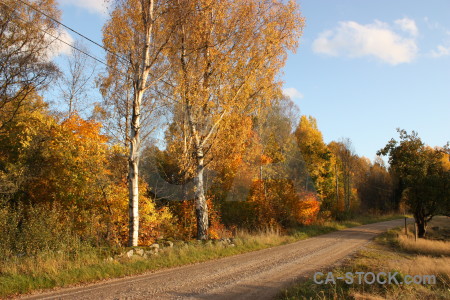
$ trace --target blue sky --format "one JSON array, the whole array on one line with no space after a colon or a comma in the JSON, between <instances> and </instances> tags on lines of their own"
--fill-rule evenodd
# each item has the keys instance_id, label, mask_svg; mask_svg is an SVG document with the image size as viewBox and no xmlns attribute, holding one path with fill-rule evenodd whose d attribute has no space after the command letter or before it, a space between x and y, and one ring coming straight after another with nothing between
<instances>
[{"instance_id":1,"label":"blue sky","mask_svg":"<svg viewBox=\"0 0 450 300\"><path fill-rule=\"evenodd\" d=\"M417 0L303 0L299 1L302 13L307 21L297 54L291 54L282 75L285 91L298 106L302 114L315 116L326 143L346 136L352 140L356 153L373 159L377 150L381 148L393 137L397 138L396 127L417 131L424 142L432 146L443 146L450 138L450 0L421 1ZM101 28L107 18L104 8L104 0L58 0L63 13L62 22L101 43ZM103 53L91 48L97 56L102 57Z\"/></svg>"}]
</instances>

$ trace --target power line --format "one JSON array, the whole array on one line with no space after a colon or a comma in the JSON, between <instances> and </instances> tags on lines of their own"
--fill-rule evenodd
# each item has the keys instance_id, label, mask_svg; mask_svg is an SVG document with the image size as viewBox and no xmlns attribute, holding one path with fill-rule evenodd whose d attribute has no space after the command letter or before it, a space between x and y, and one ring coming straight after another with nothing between
<instances>
[{"instance_id":1,"label":"power line","mask_svg":"<svg viewBox=\"0 0 450 300\"><path fill-rule=\"evenodd\" d=\"M86 36L57 20L51 16L36 8L33 5L29 4L22 0L18 0L18 1L34 10L60 25L76 34L81 37L101 48L107 52L128 63L128 61L124 58L116 53L112 51L100 44Z\"/></svg>"},{"instance_id":2,"label":"power line","mask_svg":"<svg viewBox=\"0 0 450 300\"><path fill-rule=\"evenodd\" d=\"M131 63L127 59L111 50L98 43L84 35L80 33L74 29L66 25L45 13L31 5L22 0L17 0L21 3L29 7L39 13L67 29L71 31L90 42L101 48L105 51L116 57L123 62L127 64ZM85 54L104 65L109 66L104 62L98 59L93 57L87 53L73 46L67 42L62 40L48 33L46 33L55 38L56 38L65 44ZM161 82L170 86L174 86L172 84L163 79L160 79ZM9 6L2 1L3 4L9 7L14 10L14 9ZM162 92L157 91L153 88L158 94Z\"/></svg>"},{"instance_id":3,"label":"power line","mask_svg":"<svg viewBox=\"0 0 450 300\"><path fill-rule=\"evenodd\" d=\"M17 0L20 2L31 8L37 12L41 14L73 32L92 43L93 43L126 63L130 63L126 59L94 41L84 35L73 29L69 27L55 19L41 11L21 0ZM48 35L56 39L75 50L87 56L101 64L108 67L108 64L100 59L74 46L68 42L48 32L41 28L38 29ZM165 97L171 98L170 96L160 91L154 87L149 87L156 93ZM4 2L0 0L0 3L8 7L13 11L17 10ZM27 24L28 21L18 16L16 17ZM164 84L173 85L162 79L159 80L164 83ZM120 74L127 76L125 72L118 70Z\"/></svg>"},{"instance_id":4,"label":"power line","mask_svg":"<svg viewBox=\"0 0 450 300\"><path fill-rule=\"evenodd\" d=\"M38 29L41 30L41 31L57 40L58 40L68 46L80 52L98 62L107 66L107 64L101 60L86 52L76 47L60 38L41 28ZM10 8L11 10L15 11L15 9L2 1L1 2L2 4ZM18 16L14 16L18 19L24 22L25 24L28 21ZM20 0L19 0L19 1L23 2Z\"/></svg>"}]
</instances>

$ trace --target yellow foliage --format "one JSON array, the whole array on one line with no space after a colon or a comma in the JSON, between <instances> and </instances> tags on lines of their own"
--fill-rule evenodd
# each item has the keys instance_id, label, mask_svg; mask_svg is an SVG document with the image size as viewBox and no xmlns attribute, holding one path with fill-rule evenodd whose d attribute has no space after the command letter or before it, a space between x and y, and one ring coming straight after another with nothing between
<instances>
[{"instance_id":1,"label":"yellow foliage","mask_svg":"<svg viewBox=\"0 0 450 300\"><path fill-rule=\"evenodd\" d=\"M128 189L125 180L121 182L114 184L108 186L105 192L105 207L102 214L104 218L96 225L103 227L102 230L108 232L108 236L111 241L117 244L126 245L128 240L129 234L128 230L129 222L128 211L129 207L128 202ZM164 228L173 222L173 217L169 210L165 207L158 209L152 199L145 195L147 187L146 183L141 183L139 187L142 192L139 198L139 204L140 216L139 225L140 229L139 238L139 245L151 245L158 238L164 234Z\"/></svg>"}]
</instances>

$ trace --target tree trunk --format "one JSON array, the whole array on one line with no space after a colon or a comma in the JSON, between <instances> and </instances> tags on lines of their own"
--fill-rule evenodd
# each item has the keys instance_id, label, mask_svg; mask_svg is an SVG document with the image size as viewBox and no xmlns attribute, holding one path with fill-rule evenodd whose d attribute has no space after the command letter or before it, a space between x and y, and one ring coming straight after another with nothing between
<instances>
[{"instance_id":1,"label":"tree trunk","mask_svg":"<svg viewBox=\"0 0 450 300\"><path fill-rule=\"evenodd\" d=\"M418 231L418 237L420 238L424 238L426 233L427 223L425 220L416 220Z\"/></svg>"},{"instance_id":2,"label":"tree trunk","mask_svg":"<svg viewBox=\"0 0 450 300\"><path fill-rule=\"evenodd\" d=\"M415 221L417 225L418 231L418 237L420 238L424 238L426 233L427 223L427 221L424 214L421 209L417 209L419 210L414 214Z\"/></svg>"},{"instance_id":3,"label":"tree trunk","mask_svg":"<svg viewBox=\"0 0 450 300\"><path fill-rule=\"evenodd\" d=\"M204 240L208 239L208 228L209 224L208 215L208 209L205 195L204 190L204 182L203 178L204 174L204 161L202 148L197 151L197 172L195 180L195 197L196 205L197 227L197 240Z\"/></svg>"},{"instance_id":4,"label":"tree trunk","mask_svg":"<svg viewBox=\"0 0 450 300\"><path fill-rule=\"evenodd\" d=\"M131 137L130 144L129 165L128 184L129 190L129 237L128 246L138 246L139 222L139 189L138 185L139 181L139 158L140 136L139 128L140 126L140 98L139 93L135 97L133 105L133 110L131 126Z\"/></svg>"},{"instance_id":5,"label":"tree trunk","mask_svg":"<svg viewBox=\"0 0 450 300\"><path fill-rule=\"evenodd\" d=\"M340 207L339 206L339 195L338 178L337 165L335 162L335 177L336 177L335 181L335 185L336 201L336 208Z\"/></svg>"}]
</instances>

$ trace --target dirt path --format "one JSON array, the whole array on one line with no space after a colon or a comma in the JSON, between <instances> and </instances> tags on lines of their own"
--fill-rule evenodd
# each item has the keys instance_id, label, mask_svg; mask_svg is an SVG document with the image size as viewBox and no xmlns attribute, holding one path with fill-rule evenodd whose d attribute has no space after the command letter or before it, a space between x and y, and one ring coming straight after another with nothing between
<instances>
[{"instance_id":1,"label":"dirt path","mask_svg":"<svg viewBox=\"0 0 450 300\"><path fill-rule=\"evenodd\" d=\"M311 276L315 271L320 271L354 252L368 243L377 235L390 228L404 224L402 220L395 220L351 228L327 234L290 244L198 264L185 266L121 279L110 280L103 283L94 284L81 287L63 289L50 293L35 295L24 299L272 299L284 288L300 277L307 275Z\"/></svg>"}]
</instances>

